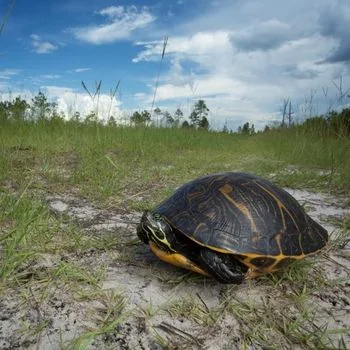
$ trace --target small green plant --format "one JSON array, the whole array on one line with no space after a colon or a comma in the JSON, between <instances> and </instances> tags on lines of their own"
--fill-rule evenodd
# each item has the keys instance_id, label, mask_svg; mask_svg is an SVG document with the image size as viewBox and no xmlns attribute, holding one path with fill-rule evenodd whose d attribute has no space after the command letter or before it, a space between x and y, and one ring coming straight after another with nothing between
<instances>
[{"instance_id":1,"label":"small green plant","mask_svg":"<svg viewBox=\"0 0 350 350\"><path fill-rule=\"evenodd\" d=\"M129 313L125 311L126 299L120 294L112 291L108 291L104 293L100 293L98 313L93 315L96 321L96 327L82 334L73 341L68 347L68 349L81 350L89 349L93 340L99 337L104 336L110 333L118 333L118 326L122 324L129 315Z\"/></svg>"}]
</instances>

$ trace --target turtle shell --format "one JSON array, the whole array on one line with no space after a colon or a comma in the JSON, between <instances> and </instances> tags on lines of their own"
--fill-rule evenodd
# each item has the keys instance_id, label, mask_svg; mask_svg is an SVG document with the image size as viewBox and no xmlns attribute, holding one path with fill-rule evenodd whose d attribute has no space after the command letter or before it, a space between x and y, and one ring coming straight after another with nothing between
<instances>
[{"instance_id":1,"label":"turtle shell","mask_svg":"<svg viewBox=\"0 0 350 350\"><path fill-rule=\"evenodd\" d=\"M276 269L283 266L276 266L276 260L282 263L288 260L299 259L316 252L325 246L328 240L328 235L326 230L307 215L305 211L289 193L266 180L257 176L245 173L226 172L209 175L194 180L183 185L169 198L160 204L155 210L163 216L171 226L198 244L220 252L234 254L241 256L243 260L250 259L246 265L266 267L273 263ZM253 259L261 259L259 263Z\"/></svg>"}]
</instances>

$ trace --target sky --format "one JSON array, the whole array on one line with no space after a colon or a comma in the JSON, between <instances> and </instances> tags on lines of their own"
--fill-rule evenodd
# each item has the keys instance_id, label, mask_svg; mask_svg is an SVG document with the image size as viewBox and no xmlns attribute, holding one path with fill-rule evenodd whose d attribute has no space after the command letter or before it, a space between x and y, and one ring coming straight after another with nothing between
<instances>
[{"instance_id":1,"label":"sky","mask_svg":"<svg viewBox=\"0 0 350 350\"><path fill-rule=\"evenodd\" d=\"M350 0L296 0L287 2L278 0L190 0L156 1L87 0L33 1L17 0L7 17L12 0L0 0L0 25L4 24L0 37L0 100L11 99L18 95L29 100L41 90L50 100L57 102L59 110L70 116L77 110L84 115L97 108L102 120L110 114L123 121L135 110L150 110L157 107L172 113L179 107L187 117L196 101L203 98L209 109L209 120L212 127L220 129L225 124L233 130L247 121L254 124L256 129L280 120L285 99L291 100L294 119L326 111L350 103L347 91L350 87ZM99 101L91 99L82 86L82 80L92 93L98 81L103 81ZM168 41L162 58L165 37ZM117 93L112 93L120 80Z\"/></svg>"}]
</instances>

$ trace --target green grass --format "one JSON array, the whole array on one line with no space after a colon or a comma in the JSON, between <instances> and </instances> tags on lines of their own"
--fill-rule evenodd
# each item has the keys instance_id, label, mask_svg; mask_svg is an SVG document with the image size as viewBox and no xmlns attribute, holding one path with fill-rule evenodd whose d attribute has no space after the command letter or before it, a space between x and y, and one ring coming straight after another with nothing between
<instances>
[{"instance_id":1,"label":"green grass","mask_svg":"<svg viewBox=\"0 0 350 350\"><path fill-rule=\"evenodd\" d=\"M109 127L71 123L52 125L48 122L37 125L28 123L16 124L3 124L0 130L0 163L1 167L0 180L9 181L13 187L24 187L28 185L32 189L69 191L73 188L83 196L110 205L123 203L136 209L142 209L158 201L183 182L207 173L223 171L246 171L269 177L281 185L304 187L350 193L350 140L346 138L339 139L318 137L297 128L289 130L277 130L253 136L232 135L220 133L177 129L136 128L124 127ZM138 199L139 195L144 198L141 204Z\"/></svg>"},{"instance_id":2,"label":"green grass","mask_svg":"<svg viewBox=\"0 0 350 350\"><path fill-rule=\"evenodd\" d=\"M86 332L82 334L77 338L67 347L68 349L81 350L89 349L91 344L95 339L115 332L117 327L128 317L128 313L125 311L126 301L125 297L117 293L113 292L106 292L100 296L99 301L100 306L98 310L98 314L91 316L97 319L97 326L93 329Z\"/></svg>"},{"instance_id":3,"label":"green grass","mask_svg":"<svg viewBox=\"0 0 350 350\"><path fill-rule=\"evenodd\" d=\"M207 305L202 302L193 300L185 299L179 299L168 306L167 310L172 317L180 317L194 322L202 326L210 326L216 323L217 319L220 314L220 310L210 310Z\"/></svg>"},{"instance_id":4,"label":"green grass","mask_svg":"<svg viewBox=\"0 0 350 350\"><path fill-rule=\"evenodd\" d=\"M25 274L22 270L23 266L33 258L43 249L43 245L50 240L55 229L53 223L53 227L49 230L50 222L48 212L46 208L37 200L30 200L24 196L24 191L18 196L12 196L8 194L0 193L0 222L4 232L0 237L0 242L2 245L2 262L0 266L0 278L2 283L12 279L16 276L19 278L19 274Z\"/></svg>"},{"instance_id":5,"label":"green grass","mask_svg":"<svg viewBox=\"0 0 350 350\"><path fill-rule=\"evenodd\" d=\"M254 302L249 304L245 302L234 300L230 302L229 309L239 322L242 335L247 344L253 344L262 348L283 349L287 349L296 346L306 349L321 349L336 348L336 344L332 343L327 336L324 325L319 326L314 322L318 312L309 306L299 310L295 310L293 304L289 305L284 304L283 308L279 308L270 303L269 298L260 304Z\"/></svg>"}]
</instances>

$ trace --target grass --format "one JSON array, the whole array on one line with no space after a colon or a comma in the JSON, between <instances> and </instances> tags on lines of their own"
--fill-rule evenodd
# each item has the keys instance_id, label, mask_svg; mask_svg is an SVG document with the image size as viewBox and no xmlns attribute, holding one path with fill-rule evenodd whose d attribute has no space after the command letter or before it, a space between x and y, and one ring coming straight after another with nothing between
<instances>
[{"instance_id":1,"label":"grass","mask_svg":"<svg viewBox=\"0 0 350 350\"><path fill-rule=\"evenodd\" d=\"M239 322L241 334L246 343L254 344L263 348L271 347L272 343L274 349L287 349L296 346L300 346L306 349L317 349L336 348L335 344L329 342L329 338L326 337L326 329L323 325L319 326L315 323L316 311L309 307L298 311L294 310L293 306L284 304L283 309L277 308L269 303L269 298L260 305L250 304L240 301L231 301L229 309Z\"/></svg>"},{"instance_id":2,"label":"grass","mask_svg":"<svg viewBox=\"0 0 350 350\"><path fill-rule=\"evenodd\" d=\"M42 244L50 240L54 227L51 232L48 227L50 226L48 211L38 200L30 200L24 197L23 193L17 198L8 194L0 194L0 200L1 212L0 221L6 228L4 233L0 236L0 240L2 244L2 263L0 267L0 276L3 283L17 276L24 264L32 259L42 248Z\"/></svg>"},{"instance_id":3,"label":"grass","mask_svg":"<svg viewBox=\"0 0 350 350\"><path fill-rule=\"evenodd\" d=\"M261 294L253 299L237 298L237 287L222 287L225 292L216 307L208 307L200 296L193 299L173 298L163 306L147 300L136 310L128 296L102 289L110 266L147 268L134 259L141 245L127 229L117 227L111 232L96 232L88 229L68 212L58 214L50 208L48 196L68 197L82 205L80 201L108 212L107 216L117 213L130 213L151 207L163 199L184 182L207 173L223 171L241 171L252 172L271 179L279 185L304 188L342 195L350 204L350 138L321 137L297 127L286 130L273 130L267 133L249 136L175 129L107 127L95 124L61 123L44 122L37 125L19 122L0 125L0 299L11 296L24 309L39 310L42 315L36 322L24 322L21 329L30 339L48 332L52 324L44 309L59 294L65 304L82 311L81 322L88 318L92 324L79 327L76 336L68 342L62 338L62 348L86 349L118 337L126 322L143 322L152 329L153 341L167 348L180 348L185 343L178 330L168 325L159 330L152 322L165 315L172 320L185 319L195 326L201 338L222 330L222 319L227 315L239 322L236 335L226 335L228 348L233 346L275 349L296 347L305 348L345 348L347 329L325 326L322 311L310 303L316 294L342 287L348 278L329 279L324 272L324 263L332 263L322 257L299 261L280 273L260 278L257 282L248 283L243 287ZM162 292L167 293L174 288L213 288L214 284L207 285L204 278L188 273L171 274L160 267L150 269ZM341 251L349 241L350 224L348 218L332 222L341 229L332 238L329 254L336 250ZM178 333L179 342L174 341L164 330ZM198 341L183 334L189 343Z\"/></svg>"},{"instance_id":4,"label":"grass","mask_svg":"<svg viewBox=\"0 0 350 350\"><path fill-rule=\"evenodd\" d=\"M125 312L126 300L123 296L117 293L113 292L108 292L101 295L102 296L99 300L98 314L93 316L97 319L97 326L93 329L86 332L81 335L73 341L70 347L75 350L80 350L89 349L94 339L101 336L105 336L116 331L117 326L121 324L127 317L129 313Z\"/></svg>"},{"instance_id":5,"label":"grass","mask_svg":"<svg viewBox=\"0 0 350 350\"><path fill-rule=\"evenodd\" d=\"M173 302L167 309L167 310L172 317L178 317L186 319L194 322L202 326L209 326L215 324L217 320L218 316L219 310L210 310L206 304L202 302L196 301L192 299L191 300L187 299L181 299Z\"/></svg>"},{"instance_id":6,"label":"grass","mask_svg":"<svg viewBox=\"0 0 350 350\"><path fill-rule=\"evenodd\" d=\"M218 133L196 132L191 130L167 129L92 126L71 123L55 126L44 124L37 126L30 124L24 124L15 127L11 124L5 124L0 131L1 146L0 161L3 170L0 176L2 180L11 179L14 186L27 186L40 189L70 190L73 186L83 195L98 202L117 204L124 201L129 206L141 209L136 196L140 194L146 198L143 207L154 204L183 182L206 173L231 170L238 171L248 171L273 178L275 182L284 185L329 189L333 191L348 191L350 187L350 139L322 139L304 134L297 129L276 131L251 137Z\"/></svg>"},{"instance_id":7,"label":"grass","mask_svg":"<svg viewBox=\"0 0 350 350\"><path fill-rule=\"evenodd\" d=\"M316 303L312 302L314 293L321 293L329 287L330 281L326 281L319 266L311 262L297 262L278 275L267 276L259 280L258 284L264 283L260 286L265 289L265 293L257 294L254 286L249 285L245 295L236 295L235 291L226 293L226 309L228 313L232 314L239 325L239 330L244 346L251 346L264 349L288 349L292 348L307 349L340 349L344 337L348 332L350 328L334 328L328 325L329 315ZM338 332L339 337L331 337Z\"/></svg>"}]
</instances>

